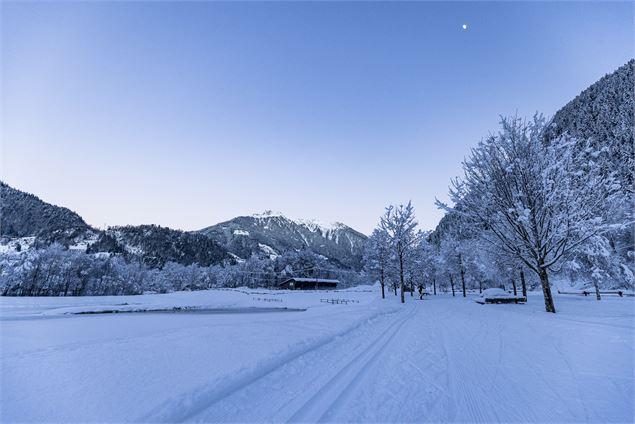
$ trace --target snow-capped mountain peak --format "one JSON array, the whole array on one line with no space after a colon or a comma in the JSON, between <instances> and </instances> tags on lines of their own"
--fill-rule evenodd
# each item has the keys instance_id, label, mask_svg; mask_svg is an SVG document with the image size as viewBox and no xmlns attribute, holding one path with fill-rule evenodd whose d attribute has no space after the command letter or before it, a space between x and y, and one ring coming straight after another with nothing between
<instances>
[{"instance_id":1,"label":"snow-capped mountain peak","mask_svg":"<svg viewBox=\"0 0 635 424\"><path fill-rule=\"evenodd\" d=\"M296 251L304 249L309 249L347 267L359 268L361 264L361 258L366 240L366 236L339 222L327 223L314 219L298 219L290 218L282 213L268 210L261 213L238 217L228 221L200 230L200 233L207 235L225 247L234 254L242 258L247 258L253 255L265 256L280 255L287 251Z\"/></svg>"},{"instance_id":2,"label":"snow-capped mountain peak","mask_svg":"<svg viewBox=\"0 0 635 424\"><path fill-rule=\"evenodd\" d=\"M264 220L272 218L278 218L290 221L298 225L306 228L313 232L319 231L324 234L340 229L348 228L346 225L339 222L327 222L312 218L308 219L304 218L292 218L279 211L266 210L261 213L255 213L249 216L257 219Z\"/></svg>"}]
</instances>

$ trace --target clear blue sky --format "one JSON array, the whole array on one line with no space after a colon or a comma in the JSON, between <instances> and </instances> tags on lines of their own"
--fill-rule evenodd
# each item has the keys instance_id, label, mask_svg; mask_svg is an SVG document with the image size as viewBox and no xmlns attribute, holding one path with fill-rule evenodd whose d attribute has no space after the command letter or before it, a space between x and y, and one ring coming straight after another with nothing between
<instances>
[{"instance_id":1,"label":"clear blue sky","mask_svg":"<svg viewBox=\"0 0 635 424\"><path fill-rule=\"evenodd\" d=\"M634 15L632 2L538 2L301 3L215 2L2 2L2 179L11 185L77 211L93 226L152 223L188 230L197 229L237 216L273 209L291 216L343 222L368 234L387 204L412 200L423 228L434 228L442 214L433 206L435 196L444 199L450 178L460 173L460 162L472 146L497 127L498 114L530 115L539 110L549 116L589 85L634 57Z\"/></svg>"}]
</instances>

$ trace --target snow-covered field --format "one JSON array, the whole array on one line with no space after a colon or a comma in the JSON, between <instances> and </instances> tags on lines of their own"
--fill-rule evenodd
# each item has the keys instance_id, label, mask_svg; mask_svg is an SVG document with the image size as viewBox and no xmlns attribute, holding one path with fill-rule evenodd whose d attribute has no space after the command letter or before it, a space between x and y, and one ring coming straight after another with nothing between
<instances>
[{"instance_id":1,"label":"snow-covered field","mask_svg":"<svg viewBox=\"0 0 635 424\"><path fill-rule=\"evenodd\" d=\"M556 296L557 315L546 314L540 295L530 295L527 305L478 305L472 297L431 296L422 301L408 297L404 306L392 295L382 302L375 288L363 287L354 290L329 292L213 291L121 297L48 298L0 298L2 379L0 399L1 422L162 422L193 421L208 422L315 421L338 422L632 422L634 418L634 298L607 298L599 302L587 297ZM107 310L162 310L174 307L197 307L187 312L159 312L77 315L71 313ZM359 301L346 304L323 303L320 299L347 299ZM259 306L268 311L254 313Z\"/></svg>"}]
</instances>

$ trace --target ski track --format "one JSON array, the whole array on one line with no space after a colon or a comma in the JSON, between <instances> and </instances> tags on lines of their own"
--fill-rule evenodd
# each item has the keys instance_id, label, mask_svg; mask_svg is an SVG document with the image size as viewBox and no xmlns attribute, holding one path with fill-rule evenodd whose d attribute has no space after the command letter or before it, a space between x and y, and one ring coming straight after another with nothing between
<instances>
[{"instance_id":1,"label":"ski track","mask_svg":"<svg viewBox=\"0 0 635 424\"><path fill-rule=\"evenodd\" d=\"M354 324L334 336L319 339L257 366L232 378L219 381L215 380L203 387L199 388L192 392L182 394L171 399L137 420L141 422L171 422L200 421L198 416L205 413L210 407L233 395L240 397L246 388L263 379L281 368L288 368L290 364L305 363L307 356L313 352L333 343L351 344L353 335L375 325L384 325L385 315L398 315L404 312L397 309L389 309ZM252 421L239 419L234 414L244 408L240 406L228 416L222 413L216 418L206 418L202 421L212 421L216 422L229 421ZM275 394L266 389L258 400L267 404L267 410L271 409L271 396ZM297 387L303 388L307 385L306 376L302 376L302 380L297 382ZM253 404L255 399L249 399L250 409L254 410ZM262 416L257 420L264 420Z\"/></svg>"},{"instance_id":2,"label":"ski track","mask_svg":"<svg viewBox=\"0 0 635 424\"><path fill-rule=\"evenodd\" d=\"M337 417L337 413L347 402L351 398L356 386L359 385L365 373L369 372L374 363L401 331L401 327L392 328L398 324L411 318L417 310L411 307L409 313L398 323L394 323L389 327L365 350L350 362L341 370L307 402L288 420L294 422L331 422ZM327 401L325 406L323 400Z\"/></svg>"},{"instance_id":3,"label":"ski track","mask_svg":"<svg viewBox=\"0 0 635 424\"><path fill-rule=\"evenodd\" d=\"M559 365L553 370L535 365L534 350L521 335L509 334L508 310L483 309L480 305L466 304L465 314L461 319L464 325L458 325L452 311L428 309L427 302L409 302L397 313L367 322L328 343L306 351L247 384L205 405L198 405L184 421L205 422L465 422L479 423L500 422L542 422L551 419L567 421L596 422L602 417L589 411L588 388L577 370L555 338L544 347ZM426 338L413 337L432 316L434 321L426 330ZM543 332L548 339L551 332L558 332L557 327L533 328L534 332ZM532 383L527 386L520 381L517 371L522 368ZM518 408L518 399L527 399L528 407ZM622 377L626 384L632 384L632 378ZM484 392L491 401L484 402Z\"/></svg>"},{"instance_id":4,"label":"ski track","mask_svg":"<svg viewBox=\"0 0 635 424\"><path fill-rule=\"evenodd\" d=\"M331 342L308 351L238 391L208 406L206 410L191 418L194 422L247 422L260 421L319 422L326 416L330 409L342 403L343 399L339 396L351 387L397 334L398 326L417 311L411 307L406 311L398 311L393 319L385 320L375 320L357 328L343 337L336 338ZM259 411L270 411L275 408L274 416L261 416ZM245 402L249 402L249 408L244 408Z\"/></svg>"}]
</instances>

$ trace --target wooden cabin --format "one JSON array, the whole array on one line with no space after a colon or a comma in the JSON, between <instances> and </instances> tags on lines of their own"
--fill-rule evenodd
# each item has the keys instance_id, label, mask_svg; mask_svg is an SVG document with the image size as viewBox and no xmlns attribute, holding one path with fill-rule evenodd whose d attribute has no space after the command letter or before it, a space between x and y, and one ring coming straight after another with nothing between
<instances>
[{"instance_id":1,"label":"wooden cabin","mask_svg":"<svg viewBox=\"0 0 635 424\"><path fill-rule=\"evenodd\" d=\"M333 279L311 278L290 278L279 284L279 289L300 290L308 290L331 289L335 289L340 281Z\"/></svg>"}]
</instances>

